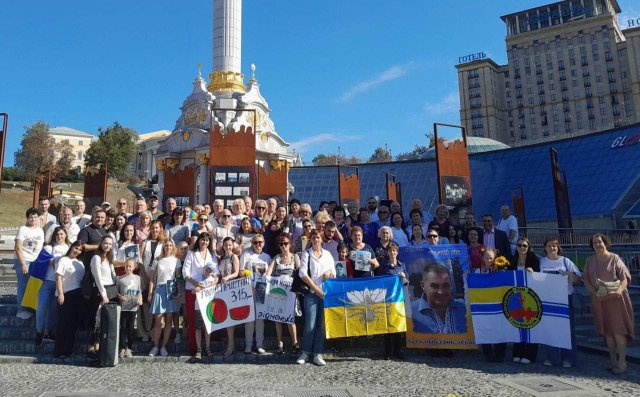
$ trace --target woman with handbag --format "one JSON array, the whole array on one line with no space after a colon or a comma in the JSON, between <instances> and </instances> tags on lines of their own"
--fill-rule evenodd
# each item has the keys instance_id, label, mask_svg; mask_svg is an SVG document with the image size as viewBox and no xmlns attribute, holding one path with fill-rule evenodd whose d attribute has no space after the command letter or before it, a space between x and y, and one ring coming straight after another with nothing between
<instances>
[{"instance_id":1,"label":"woman with handbag","mask_svg":"<svg viewBox=\"0 0 640 397\"><path fill-rule=\"evenodd\" d=\"M300 268L299 256L291 254L291 237L287 234L279 236L278 244L281 253L274 257L266 273L267 276L282 277L293 279L293 273ZM291 338L292 350L293 354L299 353L299 343L297 337L297 331L295 322L288 325L289 334ZM277 337L277 347L276 354L285 354L282 338L282 323L275 322L276 333Z\"/></svg>"},{"instance_id":2,"label":"woman with handbag","mask_svg":"<svg viewBox=\"0 0 640 397\"><path fill-rule=\"evenodd\" d=\"M574 331L573 301L571 296L573 292L573 284L580 283L581 273L575 264L568 258L562 256L562 250L557 238L550 238L545 241L544 248L546 256L540 259L540 272L545 273L557 274L567 276L568 280L568 287L569 295L568 299L570 324L571 328L571 339L572 349L566 349L543 345L543 350L545 358L543 364L546 366L558 365L562 364L563 368L569 368L576 365L576 347Z\"/></svg>"},{"instance_id":3,"label":"woman with handbag","mask_svg":"<svg viewBox=\"0 0 640 397\"><path fill-rule=\"evenodd\" d=\"M103 306L109 303L118 303L118 291L115 282L116 273L113 264L113 253L112 249L113 243L113 237L110 235L105 235L102 239L95 255L92 257L90 267L95 283L94 292L98 297L100 302L96 313L95 332L93 343L89 348L89 352L97 352L99 347L98 343L99 339L100 325L100 312Z\"/></svg>"},{"instance_id":4,"label":"woman with handbag","mask_svg":"<svg viewBox=\"0 0 640 397\"><path fill-rule=\"evenodd\" d=\"M175 244L172 239L168 239L162 246L162 252L160 256L153 261L149 269L149 273L148 300L151 305L150 312L154 317L154 324L152 338L154 347L150 351L149 356L156 356L159 352L161 356L168 356L168 352L166 348L171 335L171 329L173 322L173 314L178 312L180 307L178 302L176 278L176 272L179 265L179 259L175 256L176 250ZM160 345L160 340L163 330L164 327L164 334Z\"/></svg>"},{"instance_id":5,"label":"woman with handbag","mask_svg":"<svg viewBox=\"0 0 640 397\"><path fill-rule=\"evenodd\" d=\"M596 328L599 334L605 337L611 365L609 369L613 374L620 375L624 373L627 367L626 358L626 342L634 339L634 315L632 305L627 287L631 280L630 272L619 256L609 251L610 241L605 235L598 233L591 237L590 246L595 251L595 255L588 258L586 262L583 274L584 284L591 297L591 310L593 314Z\"/></svg>"},{"instance_id":6,"label":"woman with handbag","mask_svg":"<svg viewBox=\"0 0 640 397\"><path fill-rule=\"evenodd\" d=\"M324 327L324 293L322 289L322 283L329 278L335 278L335 264L333 258L329 252L322 248L322 238L318 230L313 230L310 234L311 248L304 251L301 256L299 275L302 280L309 288L309 292L304 295L305 324L303 336L303 350L296 362L303 365L313 354L313 362L319 366L327 365L322 356L325 336Z\"/></svg>"}]
</instances>

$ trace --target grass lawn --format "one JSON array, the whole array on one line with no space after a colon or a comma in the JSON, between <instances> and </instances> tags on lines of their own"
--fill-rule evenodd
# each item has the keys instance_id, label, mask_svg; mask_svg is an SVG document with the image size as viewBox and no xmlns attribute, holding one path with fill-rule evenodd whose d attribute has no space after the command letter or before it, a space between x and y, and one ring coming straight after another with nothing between
<instances>
[{"instance_id":1,"label":"grass lawn","mask_svg":"<svg viewBox=\"0 0 640 397\"><path fill-rule=\"evenodd\" d=\"M0 193L0 227L14 227L23 225L25 221L25 211L32 205L33 195L33 190L27 190L30 186L30 182L3 182L2 189ZM126 183L116 183L115 179L109 179L107 187L107 199L113 206L119 197L125 197L130 204L129 210L130 212L135 195L131 191L127 189ZM72 197L66 202L72 204L75 196L82 196L84 191L84 183L53 183L53 194L58 195L62 189L62 194L67 194Z\"/></svg>"}]
</instances>

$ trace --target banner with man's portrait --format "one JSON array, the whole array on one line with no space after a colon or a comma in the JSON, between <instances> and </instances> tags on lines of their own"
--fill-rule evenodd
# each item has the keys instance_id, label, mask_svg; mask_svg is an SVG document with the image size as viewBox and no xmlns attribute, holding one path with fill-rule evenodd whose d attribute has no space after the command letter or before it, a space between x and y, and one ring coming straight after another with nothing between
<instances>
[{"instance_id":1,"label":"banner with man's portrait","mask_svg":"<svg viewBox=\"0 0 640 397\"><path fill-rule=\"evenodd\" d=\"M405 296L405 306L407 326L406 343L408 348L467 349L476 349L470 313L465 301L464 273L469 271L469 260L466 244L436 245L406 246L400 248L399 258L407 267L409 282Z\"/></svg>"}]
</instances>

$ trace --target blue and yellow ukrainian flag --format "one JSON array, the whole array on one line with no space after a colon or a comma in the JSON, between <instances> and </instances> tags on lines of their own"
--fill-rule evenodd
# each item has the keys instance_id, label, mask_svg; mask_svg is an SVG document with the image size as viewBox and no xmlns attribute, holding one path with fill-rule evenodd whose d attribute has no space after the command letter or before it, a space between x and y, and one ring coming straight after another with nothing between
<instances>
[{"instance_id":1,"label":"blue and yellow ukrainian flag","mask_svg":"<svg viewBox=\"0 0 640 397\"><path fill-rule=\"evenodd\" d=\"M39 290L42 285L46 275L48 267L53 256L46 250L42 249L35 261L32 262L29 267L29 276L21 305L22 307L37 310L38 302L38 294Z\"/></svg>"},{"instance_id":2,"label":"blue and yellow ukrainian flag","mask_svg":"<svg viewBox=\"0 0 640 397\"><path fill-rule=\"evenodd\" d=\"M405 308L404 303L404 292L400 277L393 275L385 276L351 279L328 279L323 284L323 290L325 294L324 307L326 339L345 337L361 336L402 332L406 332Z\"/></svg>"},{"instance_id":3,"label":"blue and yellow ukrainian flag","mask_svg":"<svg viewBox=\"0 0 640 397\"><path fill-rule=\"evenodd\" d=\"M571 348L571 337L570 316L568 302L568 282L566 276L518 270L519 271L501 271L489 274L468 274L467 278L468 298L470 306L476 342L478 344L513 342L539 343L562 348Z\"/></svg>"}]
</instances>

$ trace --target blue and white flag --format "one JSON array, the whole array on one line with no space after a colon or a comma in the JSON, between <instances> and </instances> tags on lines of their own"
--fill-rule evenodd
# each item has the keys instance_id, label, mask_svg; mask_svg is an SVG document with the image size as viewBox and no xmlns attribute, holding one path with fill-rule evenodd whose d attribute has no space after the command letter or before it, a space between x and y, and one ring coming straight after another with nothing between
<instances>
[{"instance_id":1,"label":"blue and white flag","mask_svg":"<svg viewBox=\"0 0 640 397\"><path fill-rule=\"evenodd\" d=\"M488 274L470 273L467 278L468 295L476 343L483 344L515 342L539 343L562 348L571 349L571 334L568 301L568 287L567 276L521 271L500 271Z\"/></svg>"}]
</instances>

